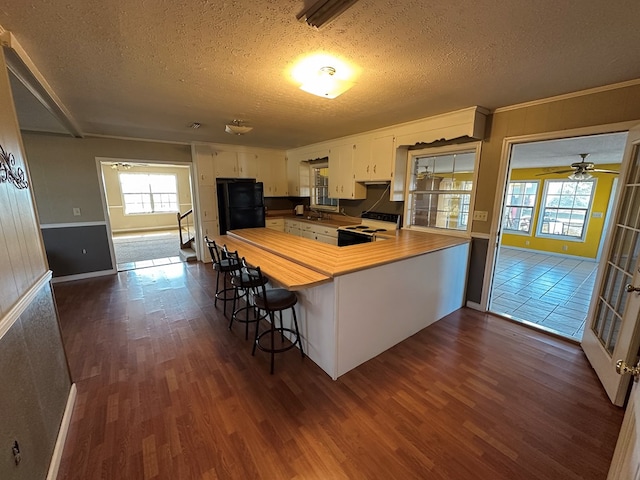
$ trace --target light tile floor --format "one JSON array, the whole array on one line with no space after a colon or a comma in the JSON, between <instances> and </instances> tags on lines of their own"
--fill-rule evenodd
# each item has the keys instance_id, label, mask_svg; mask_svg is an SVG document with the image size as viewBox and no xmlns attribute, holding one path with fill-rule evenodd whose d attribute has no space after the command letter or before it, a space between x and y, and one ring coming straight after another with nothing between
<instances>
[{"instance_id":1,"label":"light tile floor","mask_svg":"<svg viewBox=\"0 0 640 480\"><path fill-rule=\"evenodd\" d=\"M579 257L556 256L504 247L500 247L495 272L489 310L518 320L536 324L564 336L578 340L582 338L587 314L597 272L597 262Z\"/></svg>"}]
</instances>

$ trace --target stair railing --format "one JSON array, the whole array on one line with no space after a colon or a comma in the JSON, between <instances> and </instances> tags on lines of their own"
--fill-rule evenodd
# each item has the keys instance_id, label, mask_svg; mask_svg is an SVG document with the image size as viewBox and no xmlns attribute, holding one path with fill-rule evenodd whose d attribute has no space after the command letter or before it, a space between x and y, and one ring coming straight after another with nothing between
<instances>
[{"instance_id":1,"label":"stair railing","mask_svg":"<svg viewBox=\"0 0 640 480\"><path fill-rule=\"evenodd\" d=\"M180 249L186 249L191 247L191 242L195 240L195 228L193 224L193 217L190 216L193 214L193 209L189 209L186 213L182 214L178 212L177 214L177 218L180 240Z\"/></svg>"}]
</instances>

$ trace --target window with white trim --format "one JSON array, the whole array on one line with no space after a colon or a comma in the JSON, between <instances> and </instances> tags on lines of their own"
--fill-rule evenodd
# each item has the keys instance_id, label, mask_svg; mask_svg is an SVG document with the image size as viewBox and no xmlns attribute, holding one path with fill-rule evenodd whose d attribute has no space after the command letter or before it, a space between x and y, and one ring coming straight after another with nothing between
<instances>
[{"instance_id":1,"label":"window with white trim","mask_svg":"<svg viewBox=\"0 0 640 480\"><path fill-rule=\"evenodd\" d=\"M477 147L462 149L450 147L431 151L425 150L411 154L409 162L409 187L407 195L406 222L407 226L426 227L446 230L469 231L470 227L469 217L474 191L474 175L477 153Z\"/></svg>"},{"instance_id":2,"label":"window with white trim","mask_svg":"<svg viewBox=\"0 0 640 480\"><path fill-rule=\"evenodd\" d=\"M595 179L586 181L560 180L546 180L541 205L536 236L552 238L563 238L577 240L584 240L592 200L595 190Z\"/></svg>"},{"instance_id":3,"label":"window with white trim","mask_svg":"<svg viewBox=\"0 0 640 480\"><path fill-rule=\"evenodd\" d=\"M310 204L311 208L324 210L337 211L339 206L338 199L332 198L329 197L329 190L328 183L329 175L328 160L325 162L317 163L310 165L310 175L311 179L310 186Z\"/></svg>"},{"instance_id":4,"label":"window with white trim","mask_svg":"<svg viewBox=\"0 0 640 480\"><path fill-rule=\"evenodd\" d=\"M503 213L503 231L506 233L531 234L532 229L533 217L538 189L538 181L514 181L509 183Z\"/></svg>"},{"instance_id":5,"label":"window with white trim","mask_svg":"<svg viewBox=\"0 0 640 480\"><path fill-rule=\"evenodd\" d=\"M123 198L124 214L138 214L159 213L178 212L179 208L178 204L177 179L175 174L119 173L120 184Z\"/></svg>"}]
</instances>

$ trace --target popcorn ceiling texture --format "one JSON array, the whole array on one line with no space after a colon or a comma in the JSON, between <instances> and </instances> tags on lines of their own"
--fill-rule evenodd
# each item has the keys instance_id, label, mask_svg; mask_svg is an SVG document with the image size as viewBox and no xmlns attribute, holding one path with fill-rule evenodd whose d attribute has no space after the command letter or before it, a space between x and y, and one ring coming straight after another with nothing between
<instances>
[{"instance_id":1,"label":"popcorn ceiling texture","mask_svg":"<svg viewBox=\"0 0 640 480\"><path fill-rule=\"evenodd\" d=\"M206 141L288 148L330 139L475 105L494 108L623 81L640 77L639 52L631 46L640 44L640 31L635 24L640 12L640 1L622 0L604 5L596 0L580 2L489 0L471 2L462 0L404 1L360 0L327 27L317 30L295 20L305 2L293 0L168 1L152 0L34 0L25 5L24 0L5 0L0 8L0 25L13 33L86 133L184 141ZM300 56L320 51L333 54L353 64L360 72L354 87L336 100L319 99L299 90L289 77L289 70ZM250 135L236 138L224 133L224 125L236 117L256 127ZM203 124L197 132L187 127L195 120Z\"/></svg>"}]
</instances>

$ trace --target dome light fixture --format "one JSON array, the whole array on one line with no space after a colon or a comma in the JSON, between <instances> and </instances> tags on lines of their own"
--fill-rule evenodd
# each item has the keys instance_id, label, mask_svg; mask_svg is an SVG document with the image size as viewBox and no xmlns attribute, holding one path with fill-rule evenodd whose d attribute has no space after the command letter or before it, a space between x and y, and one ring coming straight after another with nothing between
<instances>
[{"instance_id":1,"label":"dome light fixture","mask_svg":"<svg viewBox=\"0 0 640 480\"><path fill-rule=\"evenodd\" d=\"M300 87L303 91L325 98L333 99L340 95L353 86L353 83L345 80L336 75L336 69L331 66L324 66L319 69L316 74L308 76L306 80Z\"/></svg>"},{"instance_id":2,"label":"dome light fixture","mask_svg":"<svg viewBox=\"0 0 640 480\"><path fill-rule=\"evenodd\" d=\"M235 119L225 126L225 132L234 135L243 135L250 132L254 128L243 124L244 122L241 120Z\"/></svg>"}]
</instances>

